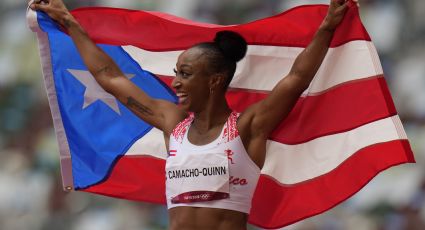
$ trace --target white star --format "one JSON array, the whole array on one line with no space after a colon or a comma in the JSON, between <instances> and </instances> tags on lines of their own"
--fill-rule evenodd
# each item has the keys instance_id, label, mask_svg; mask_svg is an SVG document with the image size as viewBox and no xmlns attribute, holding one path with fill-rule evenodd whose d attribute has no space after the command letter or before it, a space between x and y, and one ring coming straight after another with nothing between
<instances>
[{"instance_id":1,"label":"white star","mask_svg":"<svg viewBox=\"0 0 425 230\"><path fill-rule=\"evenodd\" d=\"M99 100L103 101L107 105L113 110L117 113L121 115L116 98L112 95L108 93L102 88L100 86L96 81L89 71L78 70L72 69L67 69L73 76L83 84L86 88L84 95L84 103L82 109L84 109L96 101ZM132 74L124 74L129 79L133 78L136 75Z\"/></svg>"}]
</instances>

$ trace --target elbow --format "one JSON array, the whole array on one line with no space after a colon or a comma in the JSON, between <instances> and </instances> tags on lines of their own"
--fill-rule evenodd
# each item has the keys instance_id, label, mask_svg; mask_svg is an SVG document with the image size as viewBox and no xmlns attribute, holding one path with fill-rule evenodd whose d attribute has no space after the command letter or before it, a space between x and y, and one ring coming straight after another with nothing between
<instances>
[{"instance_id":1,"label":"elbow","mask_svg":"<svg viewBox=\"0 0 425 230\"><path fill-rule=\"evenodd\" d=\"M112 94L113 95L116 90L117 87L115 82L114 79L116 77L110 77L102 76L104 77L96 78L96 80L101 87L108 93Z\"/></svg>"},{"instance_id":2,"label":"elbow","mask_svg":"<svg viewBox=\"0 0 425 230\"><path fill-rule=\"evenodd\" d=\"M300 71L296 71L298 72L291 72L290 76L292 76L294 85L297 89L297 91L301 91L301 93L308 88L314 77L314 74L307 73Z\"/></svg>"},{"instance_id":3,"label":"elbow","mask_svg":"<svg viewBox=\"0 0 425 230\"><path fill-rule=\"evenodd\" d=\"M114 79L120 76L121 76L121 74L113 69L113 66L107 65L105 66L100 68L94 71L90 71L93 76L98 84L107 92L110 93L113 91L114 87Z\"/></svg>"}]
</instances>

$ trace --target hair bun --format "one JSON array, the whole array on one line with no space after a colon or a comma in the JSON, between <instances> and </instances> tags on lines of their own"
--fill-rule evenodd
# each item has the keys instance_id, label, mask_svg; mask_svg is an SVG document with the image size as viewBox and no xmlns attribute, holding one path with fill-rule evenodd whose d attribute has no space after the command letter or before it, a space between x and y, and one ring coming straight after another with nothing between
<instances>
[{"instance_id":1,"label":"hair bun","mask_svg":"<svg viewBox=\"0 0 425 230\"><path fill-rule=\"evenodd\" d=\"M245 55L247 50L247 43L243 37L239 34L235 32L229 31L219 31L221 32L217 32L214 41L218 46L223 53L225 57L236 62L240 61Z\"/></svg>"}]
</instances>

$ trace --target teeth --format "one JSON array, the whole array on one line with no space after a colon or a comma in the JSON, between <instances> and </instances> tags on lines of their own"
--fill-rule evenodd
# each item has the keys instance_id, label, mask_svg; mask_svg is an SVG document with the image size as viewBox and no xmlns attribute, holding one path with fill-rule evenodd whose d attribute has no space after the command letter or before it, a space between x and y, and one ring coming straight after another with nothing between
<instances>
[{"instance_id":1,"label":"teeth","mask_svg":"<svg viewBox=\"0 0 425 230\"><path fill-rule=\"evenodd\" d=\"M187 96L187 94L181 93L179 93L175 94L179 97L183 97Z\"/></svg>"},{"instance_id":2,"label":"teeth","mask_svg":"<svg viewBox=\"0 0 425 230\"><path fill-rule=\"evenodd\" d=\"M176 93L177 97L179 98L179 102L180 104L184 102L185 101L186 101L188 95L184 93Z\"/></svg>"},{"instance_id":3,"label":"teeth","mask_svg":"<svg viewBox=\"0 0 425 230\"><path fill-rule=\"evenodd\" d=\"M179 103L181 104L186 101L187 97L179 97Z\"/></svg>"}]
</instances>

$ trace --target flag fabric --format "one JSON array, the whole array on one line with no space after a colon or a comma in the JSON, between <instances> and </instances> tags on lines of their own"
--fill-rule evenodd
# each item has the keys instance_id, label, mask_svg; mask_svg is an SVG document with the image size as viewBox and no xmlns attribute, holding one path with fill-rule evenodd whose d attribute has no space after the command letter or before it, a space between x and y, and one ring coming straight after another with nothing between
<instances>
[{"instance_id":1,"label":"flag fabric","mask_svg":"<svg viewBox=\"0 0 425 230\"><path fill-rule=\"evenodd\" d=\"M326 211L353 195L380 172L392 166L414 161L413 155L387 86L375 47L360 20L357 6L350 6L346 16L336 31L329 51L321 67L309 87L302 95L289 115L269 137L266 159L254 197L249 223L265 228L278 228ZM167 155L162 132L140 120L112 96L101 89L88 72L69 36L65 33L44 13L28 11L28 20L30 27L38 36L44 78L60 149L63 181L65 188L122 198L165 204L165 162ZM168 86L173 78L173 71L178 55L196 43L212 40L216 32L222 30L236 31L245 37L249 45L247 55L238 65L236 73L226 96L232 109L241 112L251 104L265 98L272 89L289 71L296 57L309 43L327 12L328 5L310 5L297 7L275 16L240 25L223 26L195 22L162 13L111 8L81 8L71 12L87 31L91 38L114 59L129 79L153 97L176 102L176 97Z\"/></svg>"}]
</instances>

